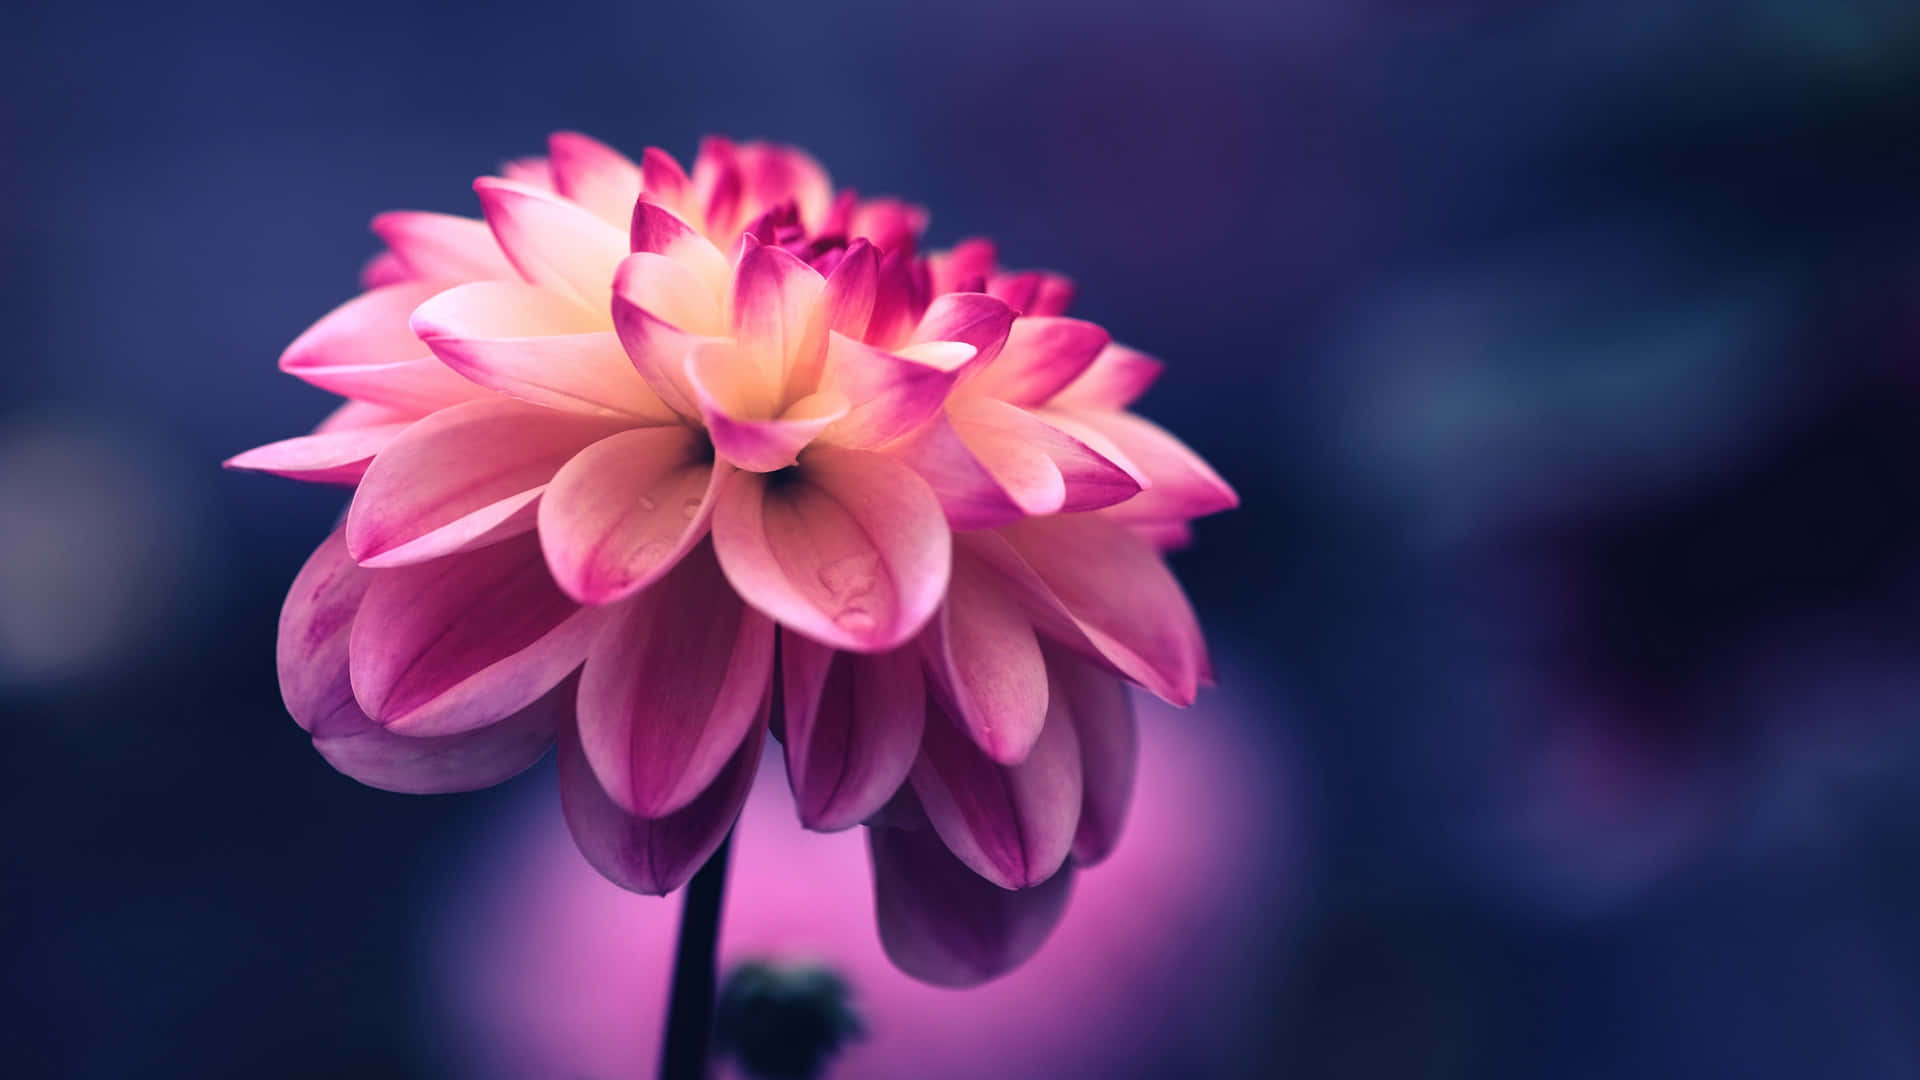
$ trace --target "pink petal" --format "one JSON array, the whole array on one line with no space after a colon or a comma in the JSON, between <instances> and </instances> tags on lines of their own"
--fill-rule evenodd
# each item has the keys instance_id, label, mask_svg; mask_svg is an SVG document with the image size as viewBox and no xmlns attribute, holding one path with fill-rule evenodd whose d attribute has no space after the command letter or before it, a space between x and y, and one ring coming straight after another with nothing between
<instances>
[{"instance_id":1,"label":"pink petal","mask_svg":"<svg viewBox=\"0 0 1920 1080\"><path fill-rule=\"evenodd\" d=\"M412 310L440 289L431 283L411 282L370 290L324 316L290 345L281 356L280 369L315 385L339 394L421 415L486 393L434 359L408 326Z\"/></svg>"},{"instance_id":2,"label":"pink petal","mask_svg":"<svg viewBox=\"0 0 1920 1080\"><path fill-rule=\"evenodd\" d=\"M708 546L691 551L671 572L618 609L593 644L582 676L579 721L583 749L603 789L626 813L659 818L685 807L711 785L751 730L763 721L768 707L775 641L773 623L740 602L721 574Z\"/></svg>"},{"instance_id":3,"label":"pink petal","mask_svg":"<svg viewBox=\"0 0 1920 1080\"><path fill-rule=\"evenodd\" d=\"M935 294L942 294L960 291L981 291L986 281L995 271L998 258L996 246L988 239L975 237L961 241L948 251L934 253L927 258Z\"/></svg>"},{"instance_id":4,"label":"pink petal","mask_svg":"<svg viewBox=\"0 0 1920 1080\"><path fill-rule=\"evenodd\" d=\"M810 449L793 474L781 474L777 482L753 473L736 473L720 492L713 524L716 549L725 574L746 601L791 628L824 644L863 653L893 650L919 632L937 608L947 588L951 548L950 536L933 493L904 465L875 453L817 446Z\"/></svg>"},{"instance_id":5,"label":"pink petal","mask_svg":"<svg viewBox=\"0 0 1920 1080\"><path fill-rule=\"evenodd\" d=\"M314 428L313 435L400 423L406 423L418 418L420 414L362 402L348 401L339 406Z\"/></svg>"},{"instance_id":6,"label":"pink petal","mask_svg":"<svg viewBox=\"0 0 1920 1080\"><path fill-rule=\"evenodd\" d=\"M903 786L918 754L925 712L923 679L918 651L910 646L871 656L832 650L791 631L781 631L781 661L785 750L789 777L800 819L809 828L828 832L856 825L876 813Z\"/></svg>"},{"instance_id":7,"label":"pink petal","mask_svg":"<svg viewBox=\"0 0 1920 1080\"><path fill-rule=\"evenodd\" d=\"M692 181L699 213L709 237L729 241L735 238L748 215L744 206L744 182L734 145L726 138L711 136L703 139L694 162Z\"/></svg>"},{"instance_id":8,"label":"pink petal","mask_svg":"<svg viewBox=\"0 0 1920 1080\"><path fill-rule=\"evenodd\" d=\"M302 729L317 735L351 733L369 722L355 701L347 675L348 637L374 572L359 567L348 554L342 530L335 530L310 556L290 587L279 618L276 657L279 682L288 712Z\"/></svg>"},{"instance_id":9,"label":"pink petal","mask_svg":"<svg viewBox=\"0 0 1920 1080\"><path fill-rule=\"evenodd\" d=\"M1132 532L1159 552L1180 550L1190 546L1193 541L1193 530L1186 522L1175 520L1159 520L1155 521L1130 521L1125 523ZM1111 515L1112 511L1106 511L1106 515Z\"/></svg>"},{"instance_id":10,"label":"pink petal","mask_svg":"<svg viewBox=\"0 0 1920 1080\"><path fill-rule=\"evenodd\" d=\"M357 490L345 527L349 545L362 564L377 567L405 565L493 542L534 528L535 504L543 487L564 463L580 450L626 426L626 421L547 410L511 401L477 401L442 410L410 427L375 458Z\"/></svg>"},{"instance_id":11,"label":"pink petal","mask_svg":"<svg viewBox=\"0 0 1920 1080\"><path fill-rule=\"evenodd\" d=\"M578 133L560 132L550 136L548 141L550 166L559 192L619 229L627 227L641 190L642 176L640 168L622 154L599 141Z\"/></svg>"},{"instance_id":12,"label":"pink petal","mask_svg":"<svg viewBox=\"0 0 1920 1080\"><path fill-rule=\"evenodd\" d=\"M388 285L402 283L415 280L417 276L393 252L381 252L363 265L360 276L362 288L368 290Z\"/></svg>"},{"instance_id":13,"label":"pink petal","mask_svg":"<svg viewBox=\"0 0 1920 1080\"><path fill-rule=\"evenodd\" d=\"M911 336L913 342L940 341L959 341L975 346L978 356L974 366L983 367L992 364L1004 348L1015 320L1013 310L999 300L981 293L950 293L934 297Z\"/></svg>"},{"instance_id":14,"label":"pink petal","mask_svg":"<svg viewBox=\"0 0 1920 1080\"><path fill-rule=\"evenodd\" d=\"M866 238L882 251L902 250L911 252L929 220L928 210L922 207L891 198L878 198L858 203L853 209L845 233L851 238Z\"/></svg>"},{"instance_id":15,"label":"pink petal","mask_svg":"<svg viewBox=\"0 0 1920 1080\"><path fill-rule=\"evenodd\" d=\"M1120 673L1177 706L1192 704L1207 659L1197 620L1180 587L1152 547L1124 527L1095 515L1078 514L1024 520L993 534L977 533L965 537L968 552L992 565L1019 594L1041 633L1109 663Z\"/></svg>"},{"instance_id":16,"label":"pink petal","mask_svg":"<svg viewBox=\"0 0 1920 1080\"><path fill-rule=\"evenodd\" d=\"M562 727L559 744L559 771L562 809L577 847L597 871L621 888L660 897L684 885L717 850L733 826L751 788L765 734L764 722L756 723L715 782L683 809L655 820L639 817L622 809L600 785L585 756L577 726Z\"/></svg>"},{"instance_id":17,"label":"pink petal","mask_svg":"<svg viewBox=\"0 0 1920 1080\"><path fill-rule=\"evenodd\" d=\"M1239 500L1232 488L1198 455L1170 433L1139 417L1121 412L1074 410L1057 413L1059 421L1081 424L1110 440L1151 483L1136 496L1113 508L1112 514L1117 520L1138 521L1184 520L1219 512L1238 506Z\"/></svg>"},{"instance_id":18,"label":"pink petal","mask_svg":"<svg viewBox=\"0 0 1920 1080\"><path fill-rule=\"evenodd\" d=\"M1077 739L1071 724L1046 724L1025 760L1014 766L991 761L945 711L930 699L920 758L912 772L912 786L933 826L950 851L976 873L1004 889L1027 888L1049 879L1061 868L1072 846L1083 797L1083 784Z\"/></svg>"},{"instance_id":19,"label":"pink petal","mask_svg":"<svg viewBox=\"0 0 1920 1080\"><path fill-rule=\"evenodd\" d=\"M955 988L973 987L1014 970L1035 954L1064 916L1075 875L1070 865L1032 888L1011 892L976 875L948 851L930 828L874 827L868 833L874 876L875 906L881 942L890 960L909 976L934 985Z\"/></svg>"},{"instance_id":20,"label":"pink petal","mask_svg":"<svg viewBox=\"0 0 1920 1080\"><path fill-rule=\"evenodd\" d=\"M912 333L929 307L931 288L926 267L904 250L897 249L887 253L881 261L876 287L875 305L865 340L885 349L908 343Z\"/></svg>"},{"instance_id":21,"label":"pink petal","mask_svg":"<svg viewBox=\"0 0 1920 1080\"><path fill-rule=\"evenodd\" d=\"M622 599L644 588L670 569L706 534L715 489L730 470L713 462L705 441L686 427L638 428L610 436L586 448L561 467L543 493L537 514L542 546L555 579L566 592L582 603L603 604Z\"/></svg>"},{"instance_id":22,"label":"pink petal","mask_svg":"<svg viewBox=\"0 0 1920 1080\"><path fill-rule=\"evenodd\" d=\"M786 386L789 394L803 395L817 390L828 364L828 337L834 333L857 340L866 333L874 306L879 260L871 245L861 239L850 245L826 279L789 372Z\"/></svg>"},{"instance_id":23,"label":"pink petal","mask_svg":"<svg viewBox=\"0 0 1920 1080\"><path fill-rule=\"evenodd\" d=\"M1075 296L1075 288L1071 280L1061 275L1043 271L1027 271L994 275L989 278L986 291L1005 302L1026 317L1062 316Z\"/></svg>"},{"instance_id":24,"label":"pink petal","mask_svg":"<svg viewBox=\"0 0 1920 1080\"><path fill-rule=\"evenodd\" d=\"M643 153L641 165L643 177L642 193L644 198L679 213L685 208L692 191L692 184L686 173L670 154L657 148L647 147Z\"/></svg>"},{"instance_id":25,"label":"pink petal","mask_svg":"<svg viewBox=\"0 0 1920 1080\"><path fill-rule=\"evenodd\" d=\"M1028 406L1043 403L1081 375L1111 340L1106 331L1093 323L1058 317L1023 317L1014 321L1001 354L969 383L968 391Z\"/></svg>"},{"instance_id":26,"label":"pink petal","mask_svg":"<svg viewBox=\"0 0 1920 1080\"><path fill-rule=\"evenodd\" d=\"M407 737L368 721L361 729L345 734L313 737L315 748L336 770L370 787L403 794L439 794L479 790L509 780L539 761L554 743L559 713L572 711L572 685L564 683L528 707L503 720L465 733L433 737Z\"/></svg>"},{"instance_id":27,"label":"pink petal","mask_svg":"<svg viewBox=\"0 0 1920 1080\"><path fill-rule=\"evenodd\" d=\"M1115 343L1104 348L1086 370L1050 400L1052 405L1107 409L1123 409L1139 398L1158 377L1163 369L1161 362L1135 350Z\"/></svg>"},{"instance_id":28,"label":"pink petal","mask_svg":"<svg viewBox=\"0 0 1920 1080\"><path fill-rule=\"evenodd\" d=\"M764 208L792 199L810 231L818 229L824 222L832 201L832 186L826 171L810 156L794 148L763 143L749 143L738 147L735 155L742 177L745 197L753 207Z\"/></svg>"},{"instance_id":29,"label":"pink petal","mask_svg":"<svg viewBox=\"0 0 1920 1080\"><path fill-rule=\"evenodd\" d=\"M526 156L509 160L501 166L500 175L509 180L544 192L557 193L551 168L547 159L541 156Z\"/></svg>"},{"instance_id":30,"label":"pink petal","mask_svg":"<svg viewBox=\"0 0 1920 1080\"><path fill-rule=\"evenodd\" d=\"M736 343L726 340L695 341L686 357L686 376L716 452L733 465L754 472L768 472L794 465L800 450L848 411L844 396L834 393L814 394L793 403L777 416L770 416L775 400L769 374Z\"/></svg>"},{"instance_id":31,"label":"pink petal","mask_svg":"<svg viewBox=\"0 0 1920 1080\"><path fill-rule=\"evenodd\" d=\"M612 314L616 330L634 368L663 401L683 416L694 417L700 415L685 376L685 361L691 346L701 337L722 335L725 327L717 299L701 281L683 265L661 254L637 251L621 263L615 281Z\"/></svg>"},{"instance_id":32,"label":"pink petal","mask_svg":"<svg viewBox=\"0 0 1920 1080\"><path fill-rule=\"evenodd\" d=\"M280 680L290 713L312 736L317 750L337 769L360 782L386 790L419 794L478 789L503 781L537 761L554 739L555 703L551 696L500 722L463 734L433 738L409 738L388 732L362 713L352 694L349 673L349 640L352 623L374 574L355 565L338 530L318 548L295 579L280 619L277 653Z\"/></svg>"},{"instance_id":33,"label":"pink petal","mask_svg":"<svg viewBox=\"0 0 1920 1080\"><path fill-rule=\"evenodd\" d=\"M543 564L535 537L524 536L474 551L374 574L351 631L350 666L354 696L365 713L397 734L416 736L452 735L486 726L532 704L582 663L603 609L579 607L555 587Z\"/></svg>"},{"instance_id":34,"label":"pink petal","mask_svg":"<svg viewBox=\"0 0 1920 1080\"><path fill-rule=\"evenodd\" d=\"M636 372L616 335L605 330L606 317L584 309L567 297L518 282L478 282L452 288L423 303L412 315L413 330L446 365L477 384L534 404L597 415L619 415L654 424L675 420L675 415Z\"/></svg>"},{"instance_id":35,"label":"pink petal","mask_svg":"<svg viewBox=\"0 0 1920 1080\"><path fill-rule=\"evenodd\" d=\"M670 210L649 202L640 202L634 207L629 225L632 251L663 255L684 267L705 285L709 296L722 295L732 279L733 269L729 259L703 235ZM663 317L672 317L662 311Z\"/></svg>"},{"instance_id":36,"label":"pink petal","mask_svg":"<svg viewBox=\"0 0 1920 1080\"><path fill-rule=\"evenodd\" d=\"M529 283L568 294L592 310L607 310L615 270L629 251L624 231L560 196L509 180L481 177L474 185L489 225L510 262Z\"/></svg>"},{"instance_id":37,"label":"pink petal","mask_svg":"<svg viewBox=\"0 0 1920 1080\"><path fill-rule=\"evenodd\" d=\"M1046 723L1071 723L1077 735L1083 774L1083 803L1071 854L1075 865L1091 866L1106 858L1117 842L1131 800L1138 755L1138 739L1131 697L1125 684L1108 671L1067 650L1050 645L1045 649L1048 674L1051 680L1050 703Z\"/></svg>"},{"instance_id":38,"label":"pink petal","mask_svg":"<svg viewBox=\"0 0 1920 1080\"><path fill-rule=\"evenodd\" d=\"M827 350L832 385L851 402L848 412L824 436L835 444L857 448L877 448L917 429L939 411L962 368L976 356L973 347L956 341L935 341L906 347L898 352L885 351L834 332Z\"/></svg>"},{"instance_id":39,"label":"pink petal","mask_svg":"<svg viewBox=\"0 0 1920 1080\"><path fill-rule=\"evenodd\" d=\"M438 213L419 211L396 211L375 216L371 228L418 280L443 285L482 280L517 280L517 276L485 221Z\"/></svg>"},{"instance_id":40,"label":"pink petal","mask_svg":"<svg viewBox=\"0 0 1920 1080\"><path fill-rule=\"evenodd\" d=\"M784 386L786 365L801 355L809 324L826 283L818 272L779 246L749 246L742 256L735 273L731 305L734 336L746 354L770 364L775 386Z\"/></svg>"},{"instance_id":41,"label":"pink petal","mask_svg":"<svg viewBox=\"0 0 1920 1080\"><path fill-rule=\"evenodd\" d=\"M1128 471L1126 462L1114 460L1082 440L1014 405L991 398L965 398L948 403L948 416L959 438L1027 516L1091 510L1125 501L1141 491L1141 481Z\"/></svg>"},{"instance_id":42,"label":"pink petal","mask_svg":"<svg viewBox=\"0 0 1920 1080\"><path fill-rule=\"evenodd\" d=\"M909 465L933 491L952 530L961 531L996 528L1020 519L1025 513L996 478L973 454L956 430L944 410L934 416L932 420L889 448L889 455Z\"/></svg>"},{"instance_id":43,"label":"pink petal","mask_svg":"<svg viewBox=\"0 0 1920 1080\"><path fill-rule=\"evenodd\" d=\"M359 481L373 458L410 425L405 422L354 428L282 440L241 453L223 463L226 468L265 472L308 482L354 485Z\"/></svg>"},{"instance_id":44,"label":"pink petal","mask_svg":"<svg viewBox=\"0 0 1920 1080\"><path fill-rule=\"evenodd\" d=\"M1049 718L1049 680L1038 639L1021 604L993 570L970 558L956 558L946 602L922 635L930 672L941 691L943 705L985 754L1000 764L1015 765L1027 759Z\"/></svg>"}]
</instances>

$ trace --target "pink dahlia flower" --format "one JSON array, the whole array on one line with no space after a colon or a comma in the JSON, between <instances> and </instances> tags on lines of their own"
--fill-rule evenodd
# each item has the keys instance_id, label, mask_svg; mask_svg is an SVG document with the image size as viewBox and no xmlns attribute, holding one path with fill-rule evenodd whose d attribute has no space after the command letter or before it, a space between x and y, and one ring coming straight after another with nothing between
<instances>
[{"instance_id":1,"label":"pink dahlia flower","mask_svg":"<svg viewBox=\"0 0 1920 1080\"><path fill-rule=\"evenodd\" d=\"M821 167L794 149L708 140L690 172L656 149L636 163L584 136L557 134L548 156L475 181L484 221L421 212L380 215L372 226L389 248L367 268L367 290L320 320L285 351L281 368L349 400L313 434L242 453L229 465L356 487L344 522L300 571L282 613L278 661L287 707L335 767L378 788L427 793L489 786L529 766L558 738L565 815L586 858L619 885L660 894L682 885L723 841L750 786L768 730L781 740L801 822L828 831L890 813L925 820L958 862L1020 904L1046 905L1062 865L1095 863L1112 848L1131 788L1135 740L1123 680L1185 705L1209 670L1198 624L1157 548L1183 539L1189 519L1234 505L1233 492L1183 443L1126 410L1159 369L1093 324L1062 315L1069 287L1056 276L1003 274L980 242L925 259L914 248L925 215L902 203L836 194ZM880 870L921 866L925 849L876 843Z\"/></svg>"},{"instance_id":2,"label":"pink dahlia flower","mask_svg":"<svg viewBox=\"0 0 1920 1080\"><path fill-rule=\"evenodd\" d=\"M864 845L854 835L809 833L795 823L778 779L762 775L738 822L719 953L723 971L754 964L823 969L842 978L863 1032L818 1074L830 1080L1038 1077L1248 1076L1273 1038L1269 999L1277 958L1286 953L1310 855L1286 747L1268 744L1242 715L1214 698L1188 717L1150 700L1141 704L1141 773L1126 841L1098 871L1072 881L1068 915L1045 944L1046 922L985 933L1001 891L964 876L946 897L953 906L978 905L972 934L933 934L911 951L963 973L1004 947L1033 952L1030 959L1007 977L959 995L896 971L885 952L928 925L912 918L873 934L874 898ZM665 1007L678 912L622 892L580 863L558 823L528 807L477 839L470 867L446 884L450 900L434 939L431 992L450 1022L458 1075L503 1080L646 1076L659 1053L661 1027L645 1021ZM786 1027L804 1040L805 1022Z\"/></svg>"}]
</instances>

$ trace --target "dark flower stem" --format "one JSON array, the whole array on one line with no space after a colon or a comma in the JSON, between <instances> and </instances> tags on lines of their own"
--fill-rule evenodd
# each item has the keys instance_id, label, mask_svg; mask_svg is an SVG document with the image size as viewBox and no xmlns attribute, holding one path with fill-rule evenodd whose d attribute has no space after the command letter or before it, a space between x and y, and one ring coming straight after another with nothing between
<instances>
[{"instance_id":1,"label":"dark flower stem","mask_svg":"<svg viewBox=\"0 0 1920 1080\"><path fill-rule=\"evenodd\" d=\"M732 834L697 873L687 888L679 937L659 1075L661 1080L706 1080L712 1045L715 1000L717 989L715 955Z\"/></svg>"}]
</instances>

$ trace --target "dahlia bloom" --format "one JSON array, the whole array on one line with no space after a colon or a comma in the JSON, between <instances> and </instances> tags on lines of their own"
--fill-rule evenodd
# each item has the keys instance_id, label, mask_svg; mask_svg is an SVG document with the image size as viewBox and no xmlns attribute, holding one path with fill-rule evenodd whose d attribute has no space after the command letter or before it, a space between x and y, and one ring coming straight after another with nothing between
<instances>
[{"instance_id":1,"label":"dahlia bloom","mask_svg":"<svg viewBox=\"0 0 1920 1080\"><path fill-rule=\"evenodd\" d=\"M335 768L378 788L431 793L492 785L526 768L558 739L564 814L590 863L625 888L659 895L682 885L726 837L752 782L768 730L781 741L801 822L832 831L888 815L926 821L959 863L1021 904L1048 904L1046 885L1068 861L1094 863L1112 848L1130 792L1135 744L1125 680L1184 706L1209 672L1198 623L1159 551L1184 539L1189 519L1234 505L1233 492L1179 440L1126 411L1160 366L1064 311L1071 288L1057 275L1003 273L982 241L924 258L917 250L921 210L835 191L820 166L794 149L709 139L689 171L653 148L637 164L583 135L555 135L544 158L475 181L484 221L430 213L384 213L372 225L389 249L366 268L364 292L321 319L285 351L282 370L349 399L312 434L241 453L230 466L355 487L346 520L300 571L283 610L277 662L288 709ZM875 844L876 862L911 864L919 855Z\"/></svg>"},{"instance_id":2,"label":"dahlia bloom","mask_svg":"<svg viewBox=\"0 0 1920 1080\"><path fill-rule=\"evenodd\" d=\"M931 936L913 950L963 968L996 941L1034 951L1016 972L959 995L900 973L887 955L921 923L911 922L875 938L873 889L858 836L807 832L795 822L776 771L763 771L736 827L720 954L723 971L754 964L824 969L844 980L864 1035L845 1046L820 1074L830 1080L1009 1077L1246 1076L1272 1045L1271 985L1305 899L1308 825L1286 748L1260 737L1272 710L1237 710L1220 695L1184 715L1152 699L1140 703L1141 767L1126 842L1097 870L1071 882L1070 914L1042 946L1045 923L997 938L984 934ZM645 1076L658 1057L660 1027L636 1020L664 1009L679 912L614 888L580 862L560 824L534 804L529 798L479 835L442 886L448 901L431 912L425 995L446 1019L450 1074L504 1080ZM955 904L1000 891L978 880Z\"/></svg>"}]
</instances>

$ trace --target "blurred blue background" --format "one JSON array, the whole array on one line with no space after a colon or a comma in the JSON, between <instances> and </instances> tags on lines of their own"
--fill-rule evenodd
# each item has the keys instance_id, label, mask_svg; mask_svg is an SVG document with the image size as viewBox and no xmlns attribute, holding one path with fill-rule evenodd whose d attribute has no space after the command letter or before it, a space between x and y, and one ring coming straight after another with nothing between
<instances>
[{"instance_id":1,"label":"blurred blue background","mask_svg":"<svg viewBox=\"0 0 1920 1080\"><path fill-rule=\"evenodd\" d=\"M419 926L462 847L512 793L407 800L332 774L283 714L272 671L272 629L287 582L342 507L340 492L217 470L221 458L315 423L329 399L274 369L282 346L354 287L374 212L401 207L472 212L468 180L565 127L686 156L707 131L802 143L845 184L931 206L936 244L987 231L1014 265L1062 268L1081 284L1079 310L1170 365L1141 410L1189 438L1244 496L1175 561L1215 639L1260 664L1303 756L1318 863L1299 930L1268 965L1269 1047L1239 1074L1345 1078L1920 1077L1920 215L1920 10L1908 0L1279 0L770 4L751 2L411 6L403 3L124 5L26 2L0 11L0 315L0 779L5 1073L56 1078L440 1076L450 1058L419 1001Z\"/></svg>"}]
</instances>

